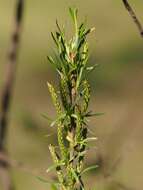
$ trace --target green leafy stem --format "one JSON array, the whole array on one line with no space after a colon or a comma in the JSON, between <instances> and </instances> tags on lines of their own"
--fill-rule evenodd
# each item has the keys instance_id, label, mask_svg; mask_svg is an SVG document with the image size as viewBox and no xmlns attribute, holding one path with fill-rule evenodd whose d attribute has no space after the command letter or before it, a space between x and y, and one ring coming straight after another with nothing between
<instances>
[{"instance_id":1,"label":"green leafy stem","mask_svg":"<svg viewBox=\"0 0 143 190\"><path fill-rule=\"evenodd\" d=\"M58 74L59 78L59 88L57 91L52 84L48 83L49 91L51 95L53 103L56 109L57 115L56 119L52 121L51 126L57 126L57 136L59 149L52 145L49 146L49 148L54 164L46 171L49 172L55 168L57 175L58 179L58 183L52 184L51 189L56 190L84 190L85 186L81 176L86 172L97 167L98 166L92 166L88 168L84 169L84 160L87 152L88 144L89 140L96 140L96 137L89 137L88 130L88 119L86 118L96 115L100 115L99 113L95 114L89 111L88 110L90 98L90 85L87 79L87 74L95 68L95 66L88 66L89 54L89 50L87 40L87 35L94 31L96 28L87 29L84 22L78 25L77 18L78 10L69 8L69 12L72 19L75 31L73 36L70 40L66 40L64 29L59 26L58 22L56 22L57 27L57 31L51 34L54 41L57 49L57 53L55 57L48 56L48 59L54 67ZM58 91L60 91L60 97L58 92Z\"/></svg>"}]
</instances>

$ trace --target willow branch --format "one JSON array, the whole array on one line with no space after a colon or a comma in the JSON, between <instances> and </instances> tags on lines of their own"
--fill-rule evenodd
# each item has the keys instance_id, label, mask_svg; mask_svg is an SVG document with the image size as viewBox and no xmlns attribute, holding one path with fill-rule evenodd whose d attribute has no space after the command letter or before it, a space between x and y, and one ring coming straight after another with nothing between
<instances>
[{"instance_id":1,"label":"willow branch","mask_svg":"<svg viewBox=\"0 0 143 190\"><path fill-rule=\"evenodd\" d=\"M5 153L5 144L6 134L8 123L8 114L10 106L10 104L12 96L13 87L16 71L16 65L18 55L19 45L20 43L21 29L23 14L23 10L24 0L17 0L15 17L14 22L14 30L11 39L10 49L7 56L7 61L5 73L5 78L4 85L2 93L1 102L1 106L0 125L0 153L6 154ZM4 164L0 159L0 173L1 175L5 173L6 178L2 181L5 181L5 184L9 184L10 185L5 185L5 189L7 190L11 190L12 189L11 180L8 173L9 167L9 165L8 164Z\"/></svg>"},{"instance_id":2,"label":"willow branch","mask_svg":"<svg viewBox=\"0 0 143 190\"><path fill-rule=\"evenodd\" d=\"M142 38L143 36L143 27L141 23L137 17L136 14L131 6L128 1L129 0L122 0L125 7L129 13L137 27Z\"/></svg>"}]
</instances>

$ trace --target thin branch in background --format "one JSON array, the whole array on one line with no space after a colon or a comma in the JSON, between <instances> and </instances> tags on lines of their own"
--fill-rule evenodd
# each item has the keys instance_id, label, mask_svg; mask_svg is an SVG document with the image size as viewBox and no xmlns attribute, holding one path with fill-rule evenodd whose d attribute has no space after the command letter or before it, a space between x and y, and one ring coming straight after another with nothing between
<instances>
[{"instance_id":1,"label":"thin branch in background","mask_svg":"<svg viewBox=\"0 0 143 190\"><path fill-rule=\"evenodd\" d=\"M133 9L129 3L128 0L122 0L124 4L125 7L129 13L137 27L141 36L142 38L143 36L143 27L141 23L137 17Z\"/></svg>"},{"instance_id":2,"label":"thin branch in background","mask_svg":"<svg viewBox=\"0 0 143 190\"><path fill-rule=\"evenodd\" d=\"M0 154L6 154L5 147L6 134L8 122L8 113L9 111L12 94L13 86L16 73L16 65L20 41L21 31L22 20L23 16L24 0L17 0L16 9L16 11L14 23L14 30L12 35L10 49L7 56L7 62L6 66L5 75L4 87L2 93L1 102L1 106L0 125ZM4 180L3 181L5 188L5 190L9 190L13 189L10 181L11 181L9 174L8 175L9 169L9 165L7 164L3 164L3 162L4 161L0 160L0 174L2 175L4 175L0 178Z\"/></svg>"}]
</instances>

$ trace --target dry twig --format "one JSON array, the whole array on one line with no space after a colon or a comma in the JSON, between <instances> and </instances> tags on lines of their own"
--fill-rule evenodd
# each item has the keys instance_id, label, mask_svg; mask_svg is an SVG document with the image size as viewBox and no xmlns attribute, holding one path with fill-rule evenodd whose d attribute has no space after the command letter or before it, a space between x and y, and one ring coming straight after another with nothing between
<instances>
[{"instance_id":1,"label":"dry twig","mask_svg":"<svg viewBox=\"0 0 143 190\"><path fill-rule=\"evenodd\" d=\"M23 15L23 10L24 0L17 0L16 8L16 12L14 24L14 29L11 40L10 51L8 52L6 70L5 76L4 87L2 93L1 106L0 125L0 153L1 155L5 155L6 154L5 147L5 143L6 135L8 120L8 111L9 111L12 94L12 92L15 76L16 68L16 64L18 52L20 41L21 27ZM8 164L1 159L0 160L0 173L2 181L3 181L4 187L5 190L10 190L14 189L12 187L11 179L8 173L9 173L9 164Z\"/></svg>"},{"instance_id":2,"label":"dry twig","mask_svg":"<svg viewBox=\"0 0 143 190\"><path fill-rule=\"evenodd\" d=\"M137 27L141 36L142 38L143 36L143 27L141 23L137 17L136 14L131 6L128 1L129 0L122 0L124 4L125 7L129 13Z\"/></svg>"}]
</instances>

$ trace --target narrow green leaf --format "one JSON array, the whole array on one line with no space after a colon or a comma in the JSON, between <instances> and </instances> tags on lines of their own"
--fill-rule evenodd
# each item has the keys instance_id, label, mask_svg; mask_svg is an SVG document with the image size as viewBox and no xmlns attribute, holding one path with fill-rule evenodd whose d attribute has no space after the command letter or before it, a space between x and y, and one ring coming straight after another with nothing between
<instances>
[{"instance_id":1,"label":"narrow green leaf","mask_svg":"<svg viewBox=\"0 0 143 190\"><path fill-rule=\"evenodd\" d=\"M77 20L77 16L78 10L74 8L69 8L69 12L74 23L75 27L76 35L78 32Z\"/></svg>"},{"instance_id":2,"label":"narrow green leaf","mask_svg":"<svg viewBox=\"0 0 143 190\"><path fill-rule=\"evenodd\" d=\"M95 141L99 139L96 137L90 137L88 138L87 138L83 141L86 142Z\"/></svg>"},{"instance_id":3,"label":"narrow green leaf","mask_svg":"<svg viewBox=\"0 0 143 190\"><path fill-rule=\"evenodd\" d=\"M79 177L76 173L72 167L71 170L71 171L74 177L78 184L79 183L80 183Z\"/></svg>"},{"instance_id":4,"label":"narrow green leaf","mask_svg":"<svg viewBox=\"0 0 143 190\"><path fill-rule=\"evenodd\" d=\"M52 57L51 56L47 56L47 58L51 64L55 65L55 63Z\"/></svg>"},{"instance_id":5,"label":"narrow green leaf","mask_svg":"<svg viewBox=\"0 0 143 190\"><path fill-rule=\"evenodd\" d=\"M38 176L36 176L37 179L44 183L46 183L50 184L50 182L45 179L42 178Z\"/></svg>"},{"instance_id":6,"label":"narrow green leaf","mask_svg":"<svg viewBox=\"0 0 143 190\"><path fill-rule=\"evenodd\" d=\"M98 168L98 165L94 165L96 166L92 166L88 167L82 171L81 175L82 173L82 175L92 170L94 170Z\"/></svg>"},{"instance_id":7,"label":"narrow green leaf","mask_svg":"<svg viewBox=\"0 0 143 190\"><path fill-rule=\"evenodd\" d=\"M58 48L58 42L56 38L52 32L51 31L51 35L53 39L53 40L57 46Z\"/></svg>"},{"instance_id":8,"label":"narrow green leaf","mask_svg":"<svg viewBox=\"0 0 143 190\"><path fill-rule=\"evenodd\" d=\"M105 114L104 112L99 113L95 113L89 112L84 116L88 117L97 116L101 116Z\"/></svg>"}]
</instances>

